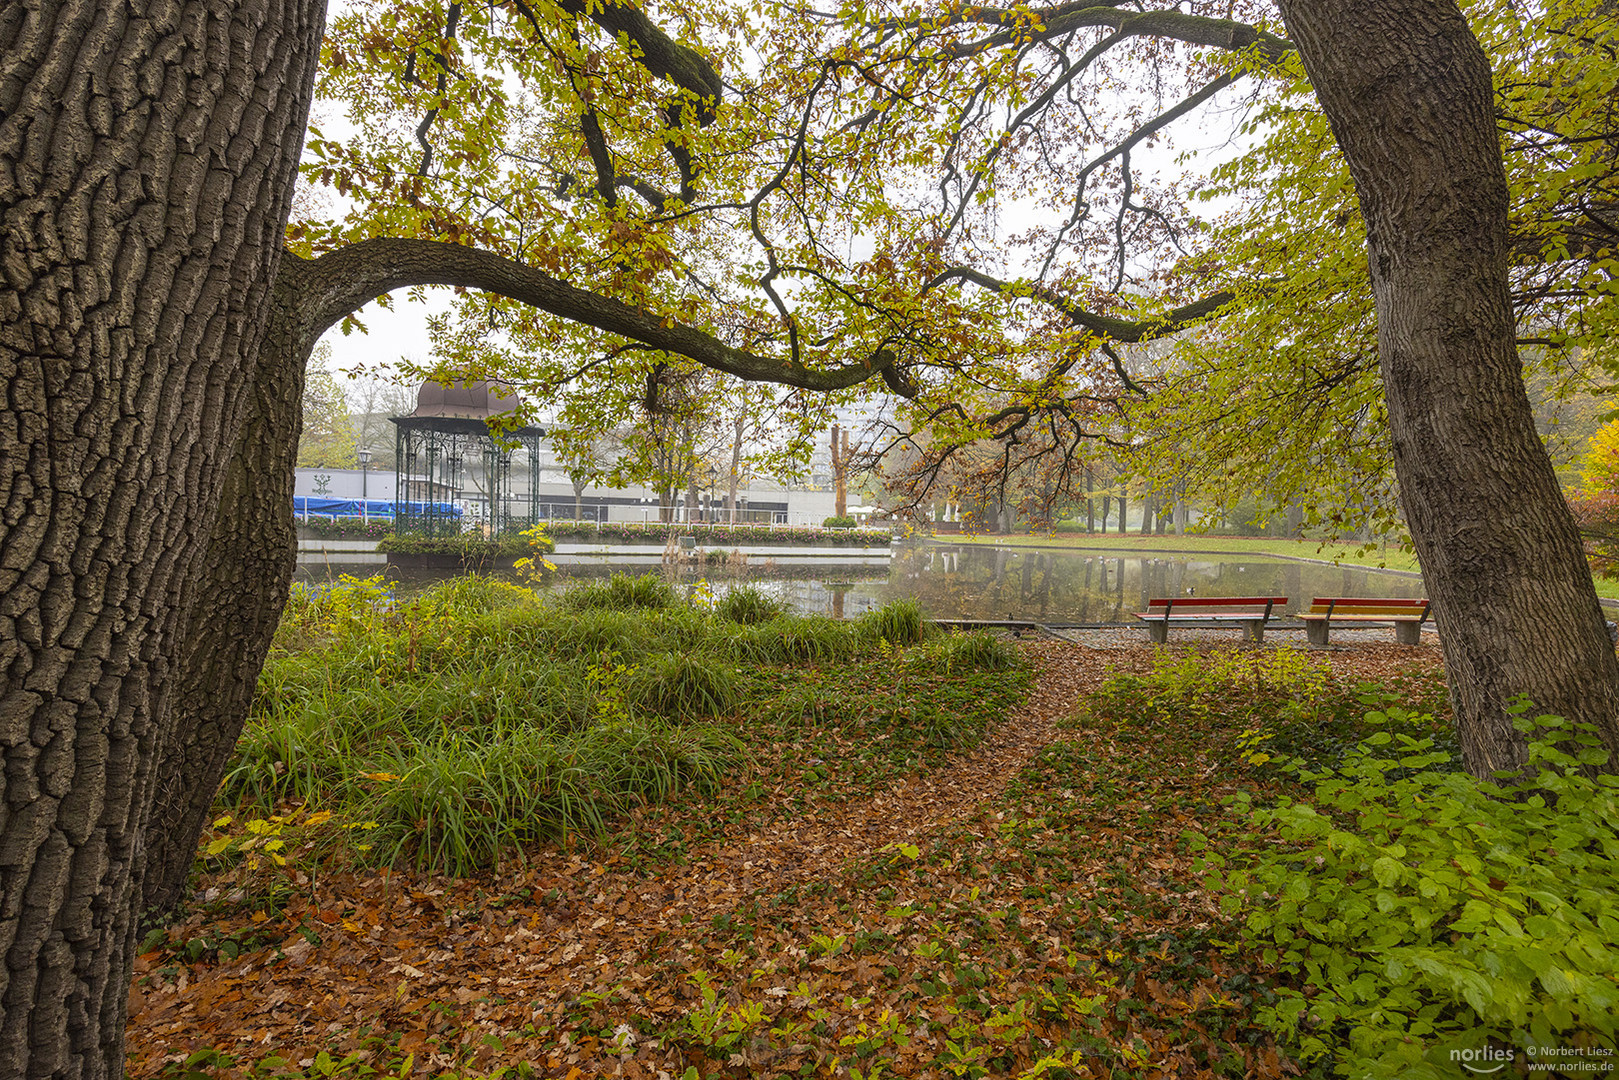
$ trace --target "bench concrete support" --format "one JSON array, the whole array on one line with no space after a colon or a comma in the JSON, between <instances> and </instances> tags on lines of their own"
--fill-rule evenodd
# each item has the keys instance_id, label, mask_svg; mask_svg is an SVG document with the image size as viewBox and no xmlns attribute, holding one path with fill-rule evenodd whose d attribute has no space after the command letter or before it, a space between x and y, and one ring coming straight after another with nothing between
<instances>
[{"instance_id":1,"label":"bench concrete support","mask_svg":"<svg viewBox=\"0 0 1619 1080\"><path fill-rule=\"evenodd\" d=\"M1259 618L1244 620L1229 618L1218 620L1199 620L1187 617L1181 624L1188 626L1213 627L1229 626L1233 623L1239 623L1243 630L1245 640L1262 642L1266 620ZM1145 620L1150 643L1166 644L1168 640L1168 631L1171 620L1161 619Z\"/></svg>"},{"instance_id":2,"label":"bench concrete support","mask_svg":"<svg viewBox=\"0 0 1619 1080\"><path fill-rule=\"evenodd\" d=\"M1422 622L1414 619L1391 619L1387 621L1392 625L1397 643L1407 645L1419 645L1421 641ZM1309 643L1315 646L1326 646L1329 642L1331 619L1332 618L1304 618L1304 622ZM1339 621L1349 621L1347 618Z\"/></svg>"}]
</instances>

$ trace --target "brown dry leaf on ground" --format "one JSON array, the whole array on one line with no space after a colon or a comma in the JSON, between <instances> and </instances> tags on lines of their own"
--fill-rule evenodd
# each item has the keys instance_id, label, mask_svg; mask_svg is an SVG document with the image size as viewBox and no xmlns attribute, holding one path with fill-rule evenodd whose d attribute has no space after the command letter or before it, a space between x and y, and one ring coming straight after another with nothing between
<instances>
[{"instance_id":1,"label":"brown dry leaf on ground","mask_svg":"<svg viewBox=\"0 0 1619 1080\"><path fill-rule=\"evenodd\" d=\"M186 964L158 951L139 957L130 994L128 1075L153 1078L204 1047L223 1052L222 1075L279 1056L289 1071L314 1069L321 1052L382 1068L411 1055L415 1070L481 1075L522 1063L543 1077L679 1077L691 1066L702 1076L846 1075L880 1058L892 1076L999 1075L1076 1023L1156 1075L1206 1075L1210 1055L1235 1042L1249 1075L1283 1076L1291 1064L1234 1018L1222 978L1239 965L1219 959L1180 979L1118 954L1109 941L1161 942L1166 970L1175 934L1204 935L1218 914L1196 888L1178 841L1186 812L1154 809L1155 788L1141 788L1133 820L1082 790L1056 792L1088 834L1057 863L1036 856L1076 837L1055 835L1038 801L1007 800L1008 786L1062 736L1056 727L1113 672L1146 670L1153 652L1042 641L1022 645L1038 675L1024 703L973 750L866 797L809 801L800 814L761 813L716 829L648 876L612 842L530 852L527 865L463 881L407 873L326 875L286 906L281 942L215 963ZM1377 680L1416 668L1437 671L1437 650L1378 642L1323 652L1336 672ZM195 916L176 938L241 935L252 925L210 926ZM666 808L639 813L636 828L681 827L681 810ZM1082 941L1074 927L1095 924L1105 937ZM1209 647L1196 643L1170 647L1171 656ZM1099 761L1124 751L1098 744ZM1138 880L1121 886L1121 866Z\"/></svg>"}]
</instances>

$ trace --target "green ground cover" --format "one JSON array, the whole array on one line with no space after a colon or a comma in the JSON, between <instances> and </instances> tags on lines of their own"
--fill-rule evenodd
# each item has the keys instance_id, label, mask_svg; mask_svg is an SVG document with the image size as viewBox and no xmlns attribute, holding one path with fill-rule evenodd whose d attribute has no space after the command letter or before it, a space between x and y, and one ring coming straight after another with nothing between
<instances>
[{"instance_id":1,"label":"green ground cover","mask_svg":"<svg viewBox=\"0 0 1619 1080\"><path fill-rule=\"evenodd\" d=\"M474 577L397 604L374 582L303 595L290 611L201 866L206 904L148 942L132 1000L167 1003L132 1011L130 1075L173 1077L586 1077L871 1077L1470 1076L1467 1054L1537 1045L1595 1052L1619 1037L1619 784L1580 773L1599 756L1590 740L1526 711L1518 722L1541 735L1534 786L1495 798L1459 770L1440 672L1431 664L1354 666L1289 650L1182 648L1118 655L1043 646L1042 678L1062 687L1060 716L991 790L960 793L966 815L937 822L922 801L915 841L860 844L862 832L907 805L893 793L925 773L946 793L954 768L1031 688L1031 667L1003 639L938 635L911 605L893 605L857 622L786 618L762 595L693 604L655 579L614 579L551 598ZM155 1018L184 1004L188 989L212 1002L213 1041L181 1051ZM276 1003L289 997L343 1003L343 1008L276 1029ZM392 862L397 877L364 876L375 862Z\"/></svg>"}]
</instances>

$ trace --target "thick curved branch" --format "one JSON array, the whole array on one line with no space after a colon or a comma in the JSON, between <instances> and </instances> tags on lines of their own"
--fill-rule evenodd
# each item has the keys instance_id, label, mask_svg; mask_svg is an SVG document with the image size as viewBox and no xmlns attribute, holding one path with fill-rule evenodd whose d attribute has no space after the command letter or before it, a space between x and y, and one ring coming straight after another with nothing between
<instances>
[{"instance_id":1,"label":"thick curved branch","mask_svg":"<svg viewBox=\"0 0 1619 1080\"><path fill-rule=\"evenodd\" d=\"M615 36L622 33L640 49L636 58L649 73L673 83L690 92L696 99L699 126L706 126L715 118L717 105L722 95L722 83L719 75L710 62L695 50L676 41L637 7L608 0L604 3L579 0L560 0L559 7L573 15L587 19Z\"/></svg>"},{"instance_id":2,"label":"thick curved branch","mask_svg":"<svg viewBox=\"0 0 1619 1080\"><path fill-rule=\"evenodd\" d=\"M310 261L286 252L282 271L296 286L299 332L312 342L329 327L385 292L416 285L450 285L491 292L572 321L627 338L654 349L684 356L705 366L749 381L775 383L816 391L846 389L879 375L895 393L913 397L918 390L897 366L897 357L888 349L878 349L868 361L830 369L814 369L795 360L764 356L734 348L699 330L560 281L536 269L487 251L435 241L404 239L373 239L346 246Z\"/></svg>"},{"instance_id":3,"label":"thick curved branch","mask_svg":"<svg viewBox=\"0 0 1619 1080\"><path fill-rule=\"evenodd\" d=\"M1135 11L1121 6L1121 0L1076 0L1046 8L1006 9L982 6L966 7L946 19L928 23L927 30L957 25L1001 26L1006 29L975 41L954 44L945 50L946 59L961 58L1020 42L1056 40L1076 30L1095 27L1110 27L1124 36L1152 36L1231 51L1254 50L1267 61L1274 64L1295 50L1290 41L1248 23L1196 15L1174 10ZM886 33L899 28L924 29L919 23L889 23L878 24L877 30Z\"/></svg>"},{"instance_id":4,"label":"thick curved branch","mask_svg":"<svg viewBox=\"0 0 1619 1080\"><path fill-rule=\"evenodd\" d=\"M967 281L1007 297L1027 297L1038 300L1062 312L1073 324L1118 342L1136 344L1167 336L1209 318L1235 299L1235 294L1225 291L1219 292L1153 317L1137 320L1124 319L1089 311L1047 286L1036 283L1004 281L968 267L956 267L940 273L924 287L924 293L952 280Z\"/></svg>"},{"instance_id":5,"label":"thick curved branch","mask_svg":"<svg viewBox=\"0 0 1619 1080\"><path fill-rule=\"evenodd\" d=\"M597 175L596 191L606 206L615 206L617 202L617 188L616 175L609 148L595 108L586 101L580 116L580 129L587 151Z\"/></svg>"},{"instance_id":6,"label":"thick curved branch","mask_svg":"<svg viewBox=\"0 0 1619 1080\"><path fill-rule=\"evenodd\" d=\"M622 4L561 0L558 7L577 18L584 18L615 36L622 35L637 47L631 54L650 74L674 83L683 93L664 107L664 120L670 129L679 129L693 111L699 128L708 126L715 118L724 87L717 70L701 53L674 40L636 6ZM616 202L616 183L606 140L593 106L587 103L580 120L586 146L598 175L597 191L609 206ZM700 168L682 142L667 137L663 143L681 176L683 201L694 201ZM524 0L510 0L513 9L523 16L538 33L542 30L539 18Z\"/></svg>"}]
</instances>

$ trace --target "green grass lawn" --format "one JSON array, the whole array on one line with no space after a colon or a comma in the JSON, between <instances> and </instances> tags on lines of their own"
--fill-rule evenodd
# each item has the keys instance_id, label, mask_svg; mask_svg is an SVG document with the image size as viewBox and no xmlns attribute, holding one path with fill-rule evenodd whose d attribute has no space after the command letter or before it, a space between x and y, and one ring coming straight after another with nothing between
<instances>
[{"instance_id":1,"label":"green grass lawn","mask_svg":"<svg viewBox=\"0 0 1619 1080\"><path fill-rule=\"evenodd\" d=\"M1109 533L1103 534L1028 534L1020 535L940 536L940 542L1082 550L1140 552L1144 554L1229 554L1299 558L1388 570L1418 572L1416 555L1396 544L1347 544L1305 539L1208 535L1150 535ZM1619 581L1595 579L1598 597L1619 600Z\"/></svg>"}]
</instances>

